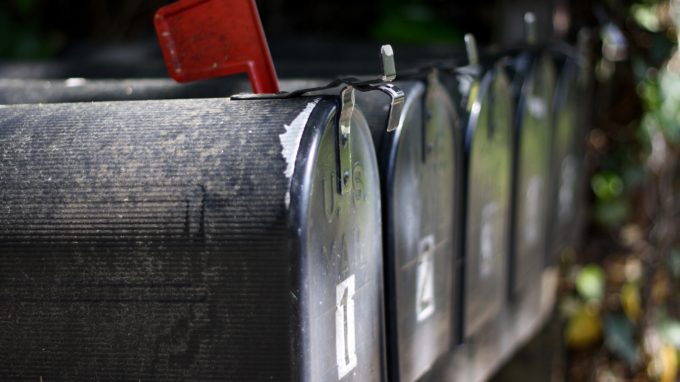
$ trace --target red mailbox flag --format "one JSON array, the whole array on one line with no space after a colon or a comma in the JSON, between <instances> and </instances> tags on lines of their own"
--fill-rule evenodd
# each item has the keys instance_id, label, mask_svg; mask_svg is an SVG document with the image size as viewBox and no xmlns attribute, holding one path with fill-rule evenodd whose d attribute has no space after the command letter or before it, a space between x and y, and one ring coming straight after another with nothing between
<instances>
[{"instance_id":1,"label":"red mailbox flag","mask_svg":"<svg viewBox=\"0 0 680 382\"><path fill-rule=\"evenodd\" d=\"M155 18L155 26L165 60L170 76L178 82L186 82L246 72L255 93L275 93L279 91L276 74L258 13L255 0L181 0L158 9Z\"/></svg>"}]
</instances>

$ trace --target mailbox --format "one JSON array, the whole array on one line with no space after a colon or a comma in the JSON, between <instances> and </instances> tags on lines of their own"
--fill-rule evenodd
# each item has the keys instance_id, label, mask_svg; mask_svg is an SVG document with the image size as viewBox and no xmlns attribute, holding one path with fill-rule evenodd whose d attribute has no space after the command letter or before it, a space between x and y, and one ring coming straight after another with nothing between
<instances>
[{"instance_id":1,"label":"mailbox","mask_svg":"<svg viewBox=\"0 0 680 382\"><path fill-rule=\"evenodd\" d=\"M583 103L586 98L584 79L579 73L580 69L575 59L569 56L559 55L560 70L555 101L555 127L552 157L553 188L551 192L552 213L551 218L551 233L546 264L554 265L561 249L575 245L578 240L582 216L581 211L583 207L583 178L584 170L583 165L586 128L586 112L587 108Z\"/></svg>"},{"instance_id":2,"label":"mailbox","mask_svg":"<svg viewBox=\"0 0 680 382\"><path fill-rule=\"evenodd\" d=\"M516 97L516 111L514 124L513 167L512 225L510 251L509 297L514 300L521 298L521 294L527 294L527 288L535 289L539 288L547 244L549 206L551 141L553 130L553 102L555 90L555 69L552 59L540 49L519 54L513 65L514 73L513 83ZM536 303L541 295L535 293Z\"/></svg>"},{"instance_id":3,"label":"mailbox","mask_svg":"<svg viewBox=\"0 0 680 382\"><path fill-rule=\"evenodd\" d=\"M458 243L454 233L455 192L461 188L462 148L457 112L444 87L440 84L437 72L433 70L426 79L397 82L397 86L406 93L401 126L391 133L384 130L387 100L376 93L364 93L357 101L365 112L372 131L377 150L382 186L384 240L386 271L386 282L388 366L391 381L415 381L426 375L438 359L449 351L453 337L454 261Z\"/></svg>"},{"instance_id":4,"label":"mailbox","mask_svg":"<svg viewBox=\"0 0 680 382\"><path fill-rule=\"evenodd\" d=\"M510 216L511 176L511 163L513 108L511 88L504 69L505 60L501 60L482 73L480 80L467 85L467 108L469 113L465 133L465 156L464 235L463 253L464 257L463 332L465 339L471 336L501 312L505 303L507 279L508 241Z\"/></svg>"},{"instance_id":5,"label":"mailbox","mask_svg":"<svg viewBox=\"0 0 680 382\"><path fill-rule=\"evenodd\" d=\"M301 380L384 381L383 284L380 183L370 132L360 110L350 106L351 97L322 96L264 100L236 100L219 99L0 106L0 200L0 287L2 314L0 318L0 377L4 380L29 379L60 380L89 379L124 380ZM340 122L348 129L339 140Z\"/></svg>"}]
</instances>

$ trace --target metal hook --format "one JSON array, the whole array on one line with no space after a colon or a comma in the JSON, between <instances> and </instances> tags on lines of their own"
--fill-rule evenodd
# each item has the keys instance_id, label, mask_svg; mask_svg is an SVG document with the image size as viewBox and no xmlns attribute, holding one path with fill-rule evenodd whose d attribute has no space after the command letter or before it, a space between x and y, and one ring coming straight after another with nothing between
<instances>
[{"instance_id":1,"label":"metal hook","mask_svg":"<svg viewBox=\"0 0 680 382\"><path fill-rule=\"evenodd\" d=\"M473 34L468 33L464 37L465 46L469 64L474 66L479 65L479 57L477 45L476 40Z\"/></svg>"},{"instance_id":2,"label":"metal hook","mask_svg":"<svg viewBox=\"0 0 680 382\"><path fill-rule=\"evenodd\" d=\"M387 44L382 46L380 51L381 61L382 70L383 74L381 78L384 81L390 82L396 79L396 67L394 57L394 53L391 45Z\"/></svg>"},{"instance_id":3,"label":"metal hook","mask_svg":"<svg viewBox=\"0 0 680 382\"><path fill-rule=\"evenodd\" d=\"M341 104L338 131L338 155L339 173L338 180L340 193L345 194L351 191L352 187L351 176L351 121L355 106L355 89L351 86L346 86L341 91Z\"/></svg>"},{"instance_id":4,"label":"metal hook","mask_svg":"<svg viewBox=\"0 0 680 382\"><path fill-rule=\"evenodd\" d=\"M532 45L536 43L538 38L537 34L536 15L532 12L528 12L524 14L525 35L525 39L527 43Z\"/></svg>"},{"instance_id":5,"label":"metal hook","mask_svg":"<svg viewBox=\"0 0 680 382\"><path fill-rule=\"evenodd\" d=\"M379 90L390 97L390 105L388 113L388 119L386 131L391 132L397 130L403 122L401 117L405 101L405 96L404 92L393 84L384 84L376 87L375 89Z\"/></svg>"}]
</instances>

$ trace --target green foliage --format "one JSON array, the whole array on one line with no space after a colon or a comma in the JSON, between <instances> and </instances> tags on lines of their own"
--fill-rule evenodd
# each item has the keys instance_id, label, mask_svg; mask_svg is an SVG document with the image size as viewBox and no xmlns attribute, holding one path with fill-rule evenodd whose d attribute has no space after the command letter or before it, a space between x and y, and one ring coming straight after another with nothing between
<instances>
[{"instance_id":1,"label":"green foliage","mask_svg":"<svg viewBox=\"0 0 680 382\"><path fill-rule=\"evenodd\" d=\"M591 181L591 186L597 198L603 201L611 201L622 195L624 188L623 182L620 176L611 172L601 172L594 175Z\"/></svg>"},{"instance_id":2,"label":"green foliage","mask_svg":"<svg viewBox=\"0 0 680 382\"><path fill-rule=\"evenodd\" d=\"M582 268L576 277L575 283L576 289L580 296L586 301L591 300L600 301L604 295L605 287L605 275L601 267L592 263Z\"/></svg>"},{"instance_id":3,"label":"green foliage","mask_svg":"<svg viewBox=\"0 0 680 382\"><path fill-rule=\"evenodd\" d=\"M462 42L462 34L450 25L442 21L435 11L429 6L420 2L406 1L392 2L380 8L385 11L377 23L373 28L372 32L375 38L382 40L394 42L413 43L458 43Z\"/></svg>"},{"instance_id":4,"label":"green foliage","mask_svg":"<svg viewBox=\"0 0 680 382\"><path fill-rule=\"evenodd\" d=\"M596 201L593 212L595 220L600 224L606 227L615 227L624 223L627 219L630 213L630 208L629 203L624 194L625 187L622 177L610 171L602 171L594 175L591 180L591 188L596 197Z\"/></svg>"}]
</instances>

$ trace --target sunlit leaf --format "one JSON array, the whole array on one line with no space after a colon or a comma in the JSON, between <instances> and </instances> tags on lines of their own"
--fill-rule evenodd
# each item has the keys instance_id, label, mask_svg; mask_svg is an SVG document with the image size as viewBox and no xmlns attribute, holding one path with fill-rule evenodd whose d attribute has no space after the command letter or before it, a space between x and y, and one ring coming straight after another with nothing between
<instances>
[{"instance_id":1,"label":"sunlit leaf","mask_svg":"<svg viewBox=\"0 0 680 382\"><path fill-rule=\"evenodd\" d=\"M660 382L674 382L677 380L678 372L678 355L676 349L669 345L665 345L656 353L651 355L652 357L648 368L649 374Z\"/></svg>"},{"instance_id":2,"label":"sunlit leaf","mask_svg":"<svg viewBox=\"0 0 680 382\"><path fill-rule=\"evenodd\" d=\"M624 187L621 177L616 174L609 172L601 172L594 175L591 182L591 186L596 196L603 201L609 201L616 198L622 194Z\"/></svg>"},{"instance_id":3,"label":"sunlit leaf","mask_svg":"<svg viewBox=\"0 0 680 382\"><path fill-rule=\"evenodd\" d=\"M673 320L669 320L660 325L660 330L664 338L677 349L680 349L680 322Z\"/></svg>"},{"instance_id":4,"label":"sunlit leaf","mask_svg":"<svg viewBox=\"0 0 680 382\"><path fill-rule=\"evenodd\" d=\"M622 307L627 317L631 320L635 322L637 321L641 313L641 301L639 288L637 283L628 283L624 284L621 290L620 297Z\"/></svg>"},{"instance_id":5,"label":"sunlit leaf","mask_svg":"<svg viewBox=\"0 0 680 382\"><path fill-rule=\"evenodd\" d=\"M602 333L602 323L598 311L591 306L584 304L570 318L567 324L565 335L565 339L568 346L574 348L581 349L589 347L595 344L601 339Z\"/></svg>"},{"instance_id":6,"label":"sunlit leaf","mask_svg":"<svg viewBox=\"0 0 680 382\"><path fill-rule=\"evenodd\" d=\"M578 293L586 300L601 300L604 294L605 282L605 274L600 266L591 264L583 267L576 277L575 285Z\"/></svg>"},{"instance_id":7,"label":"sunlit leaf","mask_svg":"<svg viewBox=\"0 0 680 382\"><path fill-rule=\"evenodd\" d=\"M657 4L636 4L631 7L631 14L636 23L649 31L653 32L657 32L660 28L660 24L659 19L657 15Z\"/></svg>"}]
</instances>

